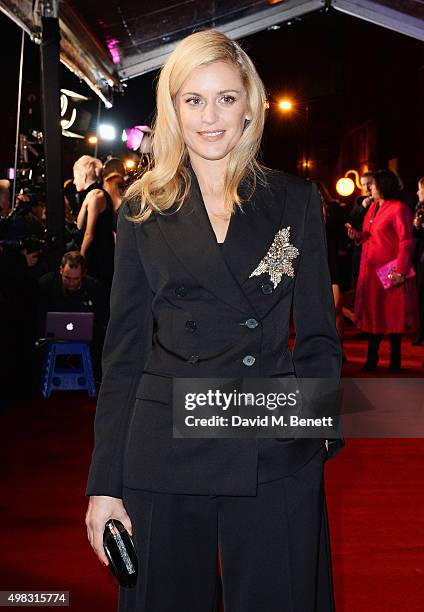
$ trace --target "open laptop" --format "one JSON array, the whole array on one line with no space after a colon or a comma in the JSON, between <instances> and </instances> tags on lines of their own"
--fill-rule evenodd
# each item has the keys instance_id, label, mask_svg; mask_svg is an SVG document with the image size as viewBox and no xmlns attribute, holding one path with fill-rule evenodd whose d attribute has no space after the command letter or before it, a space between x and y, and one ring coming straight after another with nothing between
<instances>
[{"instance_id":1,"label":"open laptop","mask_svg":"<svg viewBox=\"0 0 424 612\"><path fill-rule=\"evenodd\" d=\"M93 336L93 330L94 314L91 312L87 313L75 312L47 312L46 319L46 338L59 341L90 342Z\"/></svg>"}]
</instances>

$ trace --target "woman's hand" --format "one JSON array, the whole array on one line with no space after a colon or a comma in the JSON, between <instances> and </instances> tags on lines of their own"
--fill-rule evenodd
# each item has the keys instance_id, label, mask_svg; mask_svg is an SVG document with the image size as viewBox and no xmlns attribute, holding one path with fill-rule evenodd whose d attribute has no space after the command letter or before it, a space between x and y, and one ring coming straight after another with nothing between
<instances>
[{"instance_id":1,"label":"woman's hand","mask_svg":"<svg viewBox=\"0 0 424 612\"><path fill-rule=\"evenodd\" d=\"M373 201L375 199L371 196L365 197L361 204L363 208L368 209L368 208Z\"/></svg>"},{"instance_id":2,"label":"woman's hand","mask_svg":"<svg viewBox=\"0 0 424 612\"><path fill-rule=\"evenodd\" d=\"M118 519L132 536L132 528L131 521L127 513L123 504L122 499L108 496L91 496L88 507L85 520L89 542L99 559L104 565L108 565L109 562L104 551L103 542L103 535L106 522L110 519Z\"/></svg>"},{"instance_id":3,"label":"woman's hand","mask_svg":"<svg viewBox=\"0 0 424 612\"><path fill-rule=\"evenodd\" d=\"M350 223L345 223L345 226L347 230L348 237L351 239L355 240L356 243L359 243L362 239L362 234L361 232L354 229Z\"/></svg>"}]
</instances>

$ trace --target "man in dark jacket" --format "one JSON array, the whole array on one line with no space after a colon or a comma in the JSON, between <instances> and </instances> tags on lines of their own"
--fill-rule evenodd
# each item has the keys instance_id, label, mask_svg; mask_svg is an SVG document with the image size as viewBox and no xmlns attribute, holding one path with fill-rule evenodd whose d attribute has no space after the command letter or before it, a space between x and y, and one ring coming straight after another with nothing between
<instances>
[{"instance_id":1,"label":"man in dark jacket","mask_svg":"<svg viewBox=\"0 0 424 612\"><path fill-rule=\"evenodd\" d=\"M373 200L371 196L371 185L373 178L372 172L366 172L360 177L360 181L363 191L362 195L357 197L350 212L349 221L356 230L361 231L364 218L369 207ZM359 270L362 247L355 245L354 247L352 259L352 273L354 281L354 286L356 286L357 278L359 274Z\"/></svg>"},{"instance_id":2,"label":"man in dark jacket","mask_svg":"<svg viewBox=\"0 0 424 612\"><path fill-rule=\"evenodd\" d=\"M94 330L92 347L93 364L96 376L100 374L100 360L106 326L108 318L108 307L106 293L100 282L86 274L85 259L78 251L70 251L64 255L58 272L50 272L44 275L39 281L38 320L38 329L40 337L44 337L46 316L47 312L94 312Z\"/></svg>"}]
</instances>

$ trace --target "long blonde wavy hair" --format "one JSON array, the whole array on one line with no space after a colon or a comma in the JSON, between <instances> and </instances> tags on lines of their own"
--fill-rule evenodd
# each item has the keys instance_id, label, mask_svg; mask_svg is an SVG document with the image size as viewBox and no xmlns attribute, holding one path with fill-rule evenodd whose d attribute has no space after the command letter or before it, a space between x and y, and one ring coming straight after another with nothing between
<instances>
[{"instance_id":1,"label":"long blonde wavy hair","mask_svg":"<svg viewBox=\"0 0 424 612\"><path fill-rule=\"evenodd\" d=\"M266 96L264 86L252 61L239 45L220 32L213 30L208 30L191 34L179 43L162 68L157 86L157 105L152 146L153 159L149 170L133 183L127 191L125 199L137 202L140 206L139 211L129 218L135 222L143 222L154 212L163 213L177 202L179 211L189 192L191 185L191 177L186 168L188 155L180 128L175 106L175 102L178 91L191 72L198 67L217 61L229 62L238 68L246 91L248 107L253 118L247 122L239 142L230 153L224 185L224 198L226 207L232 212L243 203L238 191L241 181L245 178L253 191L258 178L264 178L262 167L256 159L259 149L264 127Z\"/></svg>"}]
</instances>

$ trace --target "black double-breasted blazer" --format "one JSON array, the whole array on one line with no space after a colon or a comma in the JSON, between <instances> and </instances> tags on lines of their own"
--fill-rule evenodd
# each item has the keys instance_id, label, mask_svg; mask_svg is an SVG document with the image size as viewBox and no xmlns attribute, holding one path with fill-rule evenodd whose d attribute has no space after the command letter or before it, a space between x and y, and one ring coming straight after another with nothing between
<instances>
[{"instance_id":1,"label":"black double-breasted blazer","mask_svg":"<svg viewBox=\"0 0 424 612\"><path fill-rule=\"evenodd\" d=\"M299 469L325 442L321 439L185 439L172 437L172 377L228 378L285 376L339 378L342 360L341 344L335 324L335 310L328 265L325 232L319 195L314 183L276 171L266 171L266 184L258 183L254 193L232 217L222 250L216 241L195 175L190 166L193 187L179 213L166 215L155 213L143 224L134 224L125 217L132 211L130 202L123 205L119 215L110 318L103 353L103 380L99 394L95 422L95 443L86 494L122 497L122 486L161 492L226 495L254 495L258 483L280 478ZM272 279L269 267L262 272L259 264L275 247L282 235L290 247L292 270L286 268ZM293 354L288 346L291 309L296 332ZM336 439L329 445L329 456L333 454L344 444Z\"/></svg>"}]
</instances>

